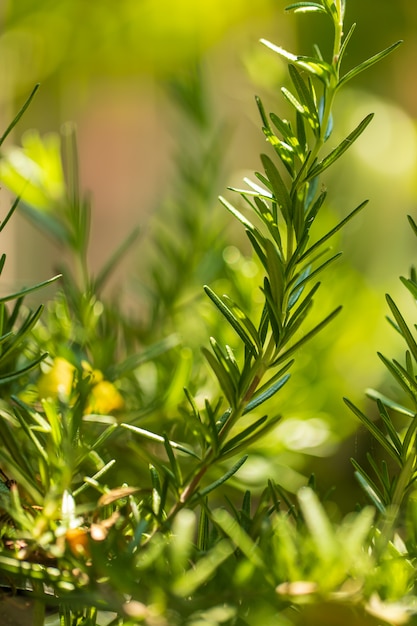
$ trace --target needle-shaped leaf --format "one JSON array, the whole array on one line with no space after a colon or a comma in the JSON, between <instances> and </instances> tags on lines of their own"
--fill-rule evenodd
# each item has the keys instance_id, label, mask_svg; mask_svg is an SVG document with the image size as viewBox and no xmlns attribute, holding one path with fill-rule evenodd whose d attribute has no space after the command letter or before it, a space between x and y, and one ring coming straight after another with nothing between
<instances>
[{"instance_id":1,"label":"needle-shaped leaf","mask_svg":"<svg viewBox=\"0 0 417 626\"><path fill-rule=\"evenodd\" d=\"M278 219L276 207L277 207L276 203L272 203L272 212L264 199L258 196L254 198L257 213L266 226L273 239L277 244L282 255L281 235L279 231L278 224Z\"/></svg>"},{"instance_id":2,"label":"needle-shaped leaf","mask_svg":"<svg viewBox=\"0 0 417 626\"><path fill-rule=\"evenodd\" d=\"M226 368L223 363L218 360L210 351L203 347L202 350L203 354L207 360L217 379L230 405L235 407L236 399L236 392L235 387L229 372Z\"/></svg>"},{"instance_id":3,"label":"needle-shaped leaf","mask_svg":"<svg viewBox=\"0 0 417 626\"><path fill-rule=\"evenodd\" d=\"M281 313L277 306L273 296L270 283L266 276L264 280L263 292L265 297L265 301L267 316L267 320L271 328L274 339L276 346L278 346L281 340L282 330L282 318Z\"/></svg>"},{"instance_id":4,"label":"needle-shaped leaf","mask_svg":"<svg viewBox=\"0 0 417 626\"><path fill-rule=\"evenodd\" d=\"M246 441L248 437L265 424L268 419L267 414L257 420L251 424L246 428L225 443L222 447L222 452L226 453L230 451L242 441Z\"/></svg>"},{"instance_id":5,"label":"needle-shaped leaf","mask_svg":"<svg viewBox=\"0 0 417 626\"><path fill-rule=\"evenodd\" d=\"M335 533L328 516L318 498L317 494L309 487L303 487L298 494L298 498L301 510L312 538L318 550L319 555L325 562L335 556L339 548Z\"/></svg>"},{"instance_id":6,"label":"needle-shaped leaf","mask_svg":"<svg viewBox=\"0 0 417 626\"><path fill-rule=\"evenodd\" d=\"M242 324L246 330L252 341L249 346L245 341L245 343L252 353L253 352L254 344L260 349L261 347L261 342L256 328L253 323L248 317L245 312L241 309L239 305L234 302L230 297L224 294L223 299L224 304L227 305L232 314L233 314L240 324Z\"/></svg>"},{"instance_id":7,"label":"needle-shaped leaf","mask_svg":"<svg viewBox=\"0 0 417 626\"><path fill-rule=\"evenodd\" d=\"M326 267L339 258L342 254L342 252L337 253L337 254L323 262L321 265L312 272L308 272L306 276L296 283L295 288L295 292L304 287L306 283L316 277L318 273L322 272Z\"/></svg>"},{"instance_id":8,"label":"needle-shaped leaf","mask_svg":"<svg viewBox=\"0 0 417 626\"><path fill-rule=\"evenodd\" d=\"M412 280L402 276L400 278L401 281L411 294L416 301L417 299L417 284Z\"/></svg>"},{"instance_id":9,"label":"needle-shaped leaf","mask_svg":"<svg viewBox=\"0 0 417 626\"><path fill-rule=\"evenodd\" d=\"M265 172L272 187L274 195L281 209L285 221L288 225L290 223L291 213L292 213L290 196L286 186L277 168L270 158L266 155L262 153L261 158L265 171Z\"/></svg>"},{"instance_id":10,"label":"needle-shaped leaf","mask_svg":"<svg viewBox=\"0 0 417 626\"><path fill-rule=\"evenodd\" d=\"M386 299L400 331L406 342L415 360L417 361L417 344L401 313L392 298L387 293Z\"/></svg>"},{"instance_id":11,"label":"needle-shaped leaf","mask_svg":"<svg viewBox=\"0 0 417 626\"><path fill-rule=\"evenodd\" d=\"M258 391L248 403L245 408L242 414L246 414L252 411L269 399L275 395L286 383L289 379L291 375L287 374L272 384L268 384L263 387L261 391Z\"/></svg>"},{"instance_id":12,"label":"needle-shaped leaf","mask_svg":"<svg viewBox=\"0 0 417 626\"><path fill-rule=\"evenodd\" d=\"M256 348L254 342L260 346L260 342L255 327L243 311L229 298L227 298L227 303L224 301L226 298L222 299L208 286L204 286L205 292L216 306L245 344L253 353L256 353Z\"/></svg>"},{"instance_id":13,"label":"needle-shaped leaf","mask_svg":"<svg viewBox=\"0 0 417 626\"><path fill-rule=\"evenodd\" d=\"M182 478L180 465L174 453L174 451L170 441L166 434L164 434L164 445L169 461L171 469L176 480L176 484L178 487L182 485Z\"/></svg>"},{"instance_id":14,"label":"needle-shaped leaf","mask_svg":"<svg viewBox=\"0 0 417 626\"><path fill-rule=\"evenodd\" d=\"M247 229L246 233L248 237L256 255L258 257L264 268L267 272L267 259L263 249L262 249L260 242L264 242L264 238L258 231L258 236Z\"/></svg>"},{"instance_id":15,"label":"needle-shaped leaf","mask_svg":"<svg viewBox=\"0 0 417 626\"><path fill-rule=\"evenodd\" d=\"M359 137L364 131L374 117L374 113L371 113L366 116L350 134L332 151L319 163L311 168L307 174L306 179L307 180L314 178L323 172L346 152L346 151Z\"/></svg>"},{"instance_id":16,"label":"needle-shaped leaf","mask_svg":"<svg viewBox=\"0 0 417 626\"><path fill-rule=\"evenodd\" d=\"M210 435L210 445L212 446L214 454L216 455L219 447L218 430L219 432L218 422L216 418L216 412L211 406L208 400L206 398L206 412L208 420L208 428Z\"/></svg>"},{"instance_id":17,"label":"needle-shaped leaf","mask_svg":"<svg viewBox=\"0 0 417 626\"><path fill-rule=\"evenodd\" d=\"M305 110L303 106L299 101L286 87L281 87L281 91L290 104L295 108L296 112L300 113L301 115L305 115Z\"/></svg>"},{"instance_id":18,"label":"needle-shaped leaf","mask_svg":"<svg viewBox=\"0 0 417 626\"><path fill-rule=\"evenodd\" d=\"M295 352L299 350L301 346L308 342L335 318L342 309L343 307L339 306L311 330L307 333L298 341L285 351L279 355L273 363L273 367L284 361Z\"/></svg>"},{"instance_id":19,"label":"needle-shaped leaf","mask_svg":"<svg viewBox=\"0 0 417 626\"><path fill-rule=\"evenodd\" d=\"M413 418L415 414L415 412L404 406L392 400L383 394L373 389L366 389L366 395L375 401L379 401L385 406L399 413L407 416Z\"/></svg>"},{"instance_id":20,"label":"needle-shaped leaf","mask_svg":"<svg viewBox=\"0 0 417 626\"><path fill-rule=\"evenodd\" d=\"M394 446L397 450L401 456L403 445L396 429L393 423L385 405L380 398L376 399L380 416L387 430L389 436Z\"/></svg>"},{"instance_id":21,"label":"needle-shaped leaf","mask_svg":"<svg viewBox=\"0 0 417 626\"><path fill-rule=\"evenodd\" d=\"M152 441L164 444L166 439L162 436L147 430L128 423L121 423L120 426L121 428L129 430L140 436ZM186 454L195 458L199 459L199 456L192 450L185 446L174 441L170 440L170 444L173 449Z\"/></svg>"},{"instance_id":22,"label":"needle-shaped leaf","mask_svg":"<svg viewBox=\"0 0 417 626\"><path fill-rule=\"evenodd\" d=\"M409 395L414 402L417 402L417 384L416 380L409 376L408 372L399 364L396 360L390 361L380 353L378 353L379 358L380 358L386 367L401 386Z\"/></svg>"},{"instance_id":23,"label":"needle-shaped leaf","mask_svg":"<svg viewBox=\"0 0 417 626\"><path fill-rule=\"evenodd\" d=\"M299 100L303 108L303 113L312 127L313 131L317 131L320 125L317 108L314 99L314 95L310 89L310 85L305 82L297 68L291 64L289 66L289 72L293 83L297 92Z\"/></svg>"},{"instance_id":24,"label":"needle-shaped leaf","mask_svg":"<svg viewBox=\"0 0 417 626\"><path fill-rule=\"evenodd\" d=\"M0 458L5 465L11 470L12 474L21 486L22 485L33 500L38 504L44 503L43 495L39 488L39 483L33 475L33 467L27 460L19 447L13 454L13 447L16 446L15 435L10 438L10 444L6 449L5 445L4 430L2 433L2 440L3 444L0 450ZM23 560L18 560L21 565Z\"/></svg>"},{"instance_id":25,"label":"needle-shaped leaf","mask_svg":"<svg viewBox=\"0 0 417 626\"><path fill-rule=\"evenodd\" d=\"M379 429L377 425L373 422L349 400L344 397L344 401L349 408L359 419L366 427L373 436L392 457L396 462L401 462L400 456L395 448L391 443L386 437L384 433Z\"/></svg>"},{"instance_id":26,"label":"needle-shaped leaf","mask_svg":"<svg viewBox=\"0 0 417 626\"><path fill-rule=\"evenodd\" d=\"M28 421L28 416L27 412L22 413L17 409L15 409L15 415L19 422L20 426L25 433L34 445L40 458L47 462L48 460L48 453L46 449L43 437L38 436L32 426Z\"/></svg>"},{"instance_id":27,"label":"needle-shaped leaf","mask_svg":"<svg viewBox=\"0 0 417 626\"><path fill-rule=\"evenodd\" d=\"M39 357L31 362L26 366L22 368L12 372L10 372L4 375L0 376L0 385L8 384L13 381L18 379L27 374L38 367L43 360L48 356L48 353L44 353Z\"/></svg>"},{"instance_id":28,"label":"needle-shaped leaf","mask_svg":"<svg viewBox=\"0 0 417 626\"><path fill-rule=\"evenodd\" d=\"M197 563L193 565L181 576L172 583L172 590L175 595L185 599L193 595L198 588L203 586L206 581L211 579L223 562L227 560L235 551L235 547L233 543L226 539L222 539L214 545L206 555L199 558ZM3 565L0 558L0 566Z\"/></svg>"},{"instance_id":29,"label":"needle-shaped leaf","mask_svg":"<svg viewBox=\"0 0 417 626\"><path fill-rule=\"evenodd\" d=\"M298 67L316 76L326 84L329 84L330 78L333 74L333 69L330 64L318 58L305 56L297 56L274 44L264 39L260 39L261 43Z\"/></svg>"},{"instance_id":30,"label":"needle-shaped leaf","mask_svg":"<svg viewBox=\"0 0 417 626\"><path fill-rule=\"evenodd\" d=\"M390 46L361 63L345 74L339 81L337 85L337 89L339 89L343 86L350 80L358 75L358 74L367 69L385 57L397 48L402 43L401 39Z\"/></svg>"},{"instance_id":31,"label":"needle-shaped leaf","mask_svg":"<svg viewBox=\"0 0 417 626\"><path fill-rule=\"evenodd\" d=\"M311 206L308 210L306 217L306 224L308 228L310 228L315 219L325 200L327 196L327 191L322 191L318 197ZM316 178L309 183L309 193L311 188L313 190L318 187L314 182L319 180ZM308 203L309 208L311 203Z\"/></svg>"},{"instance_id":32,"label":"needle-shaped leaf","mask_svg":"<svg viewBox=\"0 0 417 626\"><path fill-rule=\"evenodd\" d=\"M308 182L307 193L305 203L305 208L306 214L309 213L317 193L319 186L319 178L317 177L312 179ZM311 152L306 155L306 159L303 165L302 172L302 176L300 176L299 180L304 181L304 172L307 167ZM315 159L313 163L314 164L316 163L317 159Z\"/></svg>"},{"instance_id":33,"label":"needle-shaped leaf","mask_svg":"<svg viewBox=\"0 0 417 626\"><path fill-rule=\"evenodd\" d=\"M224 198L221 195L219 198L220 201L227 210L245 226L248 230L253 231L254 227L250 221L246 218L230 203Z\"/></svg>"},{"instance_id":34,"label":"needle-shaped leaf","mask_svg":"<svg viewBox=\"0 0 417 626\"><path fill-rule=\"evenodd\" d=\"M307 138L306 133L303 116L297 112L296 117L297 140L299 149L298 150L298 154L300 158L305 158L305 153L307 149Z\"/></svg>"},{"instance_id":35,"label":"needle-shaped leaf","mask_svg":"<svg viewBox=\"0 0 417 626\"><path fill-rule=\"evenodd\" d=\"M417 236L417 225L413 218L409 215L408 214L407 218L410 225L415 235Z\"/></svg>"},{"instance_id":36,"label":"needle-shaped leaf","mask_svg":"<svg viewBox=\"0 0 417 626\"><path fill-rule=\"evenodd\" d=\"M281 134L284 140L291 143L295 138L291 126L287 120L283 120L276 115L275 113L271 112L270 114L270 118L276 128Z\"/></svg>"},{"instance_id":37,"label":"needle-shaped leaf","mask_svg":"<svg viewBox=\"0 0 417 626\"><path fill-rule=\"evenodd\" d=\"M374 482L363 468L359 465L355 459L351 459L352 464L355 469L355 476L362 488L369 498L372 503L381 514L385 514L386 510L382 495L380 491Z\"/></svg>"},{"instance_id":38,"label":"needle-shaped leaf","mask_svg":"<svg viewBox=\"0 0 417 626\"><path fill-rule=\"evenodd\" d=\"M0 146L2 145L7 137L19 121L27 109L30 105L34 97L40 86L40 83L36 84L31 93L13 120L9 125L0 138Z\"/></svg>"},{"instance_id":39,"label":"needle-shaped leaf","mask_svg":"<svg viewBox=\"0 0 417 626\"><path fill-rule=\"evenodd\" d=\"M328 240L332 237L341 229L356 215L367 205L368 201L369 200L365 200L342 220L333 228L329 231L309 248L304 253L297 261L301 263L316 250L320 247ZM322 202L317 206L317 211L318 211L322 203Z\"/></svg>"},{"instance_id":40,"label":"needle-shaped leaf","mask_svg":"<svg viewBox=\"0 0 417 626\"><path fill-rule=\"evenodd\" d=\"M225 345L224 349L213 337L210 337L210 343L215 356L219 362L223 367L227 373L234 387L236 390L239 383L240 374L238 365L234 356L233 352L229 346Z\"/></svg>"},{"instance_id":41,"label":"needle-shaped leaf","mask_svg":"<svg viewBox=\"0 0 417 626\"><path fill-rule=\"evenodd\" d=\"M265 197L268 199L272 199L272 194L268 191L247 177L244 177L244 182L249 186L261 197Z\"/></svg>"},{"instance_id":42,"label":"needle-shaped leaf","mask_svg":"<svg viewBox=\"0 0 417 626\"><path fill-rule=\"evenodd\" d=\"M296 304L304 291L304 287L302 283L304 279L311 275L311 267L309 264L301 273L301 274L295 277L295 283L291 282L288 287L290 294L288 299L287 312L291 311L291 310Z\"/></svg>"},{"instance_id":43,"label":"needle-shaped leaf","mask_svg":"<svg viewBox=\"0 0 417 626\"><path fill-rule=\"evenodd\" d=\"M290 5L285 8L285 11L289 12L292 11L295 13L302 12L317 12L326 13L326 9L320 4L313 2L298 2Z\"/></svg>"},{"instance_id":44,"label":"needle-shaped leaf","mask_svg":"<svg viewBox=\"0 0 417 626\"><path fill-rule=\"evenodd\" d=\"M0 232L2 232L5 227L10 219L14 213L20 201L20 197L17 197L14 201L6 216L0 225ZM3 255L4 257L5 259L5 255ZM4 265L4 260L3 263ZM0 272L1 274L1 269Z\"/></svg>"},{"instance_id":45,"label":"needle-shaped leaf","mask_svg":"<svg viewBox=\"0 0 417 626\"><path fill-rule=\"evenodd\" d=\"M340 67L342 61L349 42L351 38L356 27L356 24L354 23L344 38L343 41L339 54L338 63L338 67Z\"/></svg>"},{"instance_id":46,"label":"needle-shaped leaf","mask_svg":"<svg viewBox=\"0 0 417 626\"><path fill-rule=\"evenodd\" d=\"M17 292L4 296L0 297L0 303L5 302L19 298L20 298L49 285L61 278L63 275L59 274L45 281L36 284L30 287L23 288Z\"/></svg>"},{"instance_id":47,"label":"needle-shaped leaf","mask_svg":"<svg viewBox=\"0 0 417 626\"><path fill-rule=\"evenodd\" d=\"M335 2L335 0L322 0L322 3L328 14L332 19L337 21L342 20L345 12L345 0L340 0L340 2Z\"/></svg>"},{"instance_id":48,"label":"needle-shaped leaf","mask_svg":"<svg viewBox=\"0 0 417 626\"><path fill-rule=\"evenodd\" d=\"M196 495L199 498L205 497L207 495L212 491L216 489L223 484L233 476L242 466L246 461L249 455L245 455L240 459L224 474L220 478L213 482L208 485L199 491Z\"/></svg>"},{"instance_id":49,"label":"needle-shaped leaf","mask_svg":"<svg viewBox=\"0 0 417 626\"><path fill-rule=\"evenodd\" d=\"M321 283L317 283L311 290L299 306L294 312L286 324L285 329L285 337L287 342L295 334L305 320L312 308L313 304L313 296Z\"/></svg>"},{"instance_id":50,"label":"needle-shaped leaf","mask_svg":"<svg viewBox=\"0 0 417 626\"><path fill-rule=\"evenodd\" d=\"M277 316L281 316L282 312L282 303L285 287L285 280L283 263L281 257L273 243L269 239L265 239L265 245L268 280L270 288L270 292L272 297L272 302L276 308Z\"/></svg>"},{"instance_id":51,"label":"needle-shaped leaf","mask_svg":"<svg viewBox=\"0 0 417 626\"><path fill-rule=\"evenodd\" d=\"M242 528L240 524L224 509L218 509L213 512L212 516L214 521L221 529L232 541L235 545L255 567L263 571L271 583L273 578L268 571L268 567L264 560L263 555L260 548Z\"/></svg>"},{"instance_id":52,"label":"needle-shaped leaf","mask_svg":"<svg viewBox=\"0 0 417 626\"><path fill-rule=\"evenodd\" d=\"M28 335L36 324L41 316L44 308L41 304L35 312L29 312L26 318L21 325L17 332L13 335L9 343L3 349L0 354L0 362L6 361L9 356L17 349L24 337ZM44 355L42 359L46 356Z\"/></svg>"},{"instance_id":53,"label":"needle-shaped leaf","mask_svg":"<svg viewBox=\"0 0 417 626\"><path fill-rule=\"evenodd\" d=\"M283 141L279 140L275 135L267 134L266 135L269 142L273 147L276 153L292 178L294 177L295 173L295 161L296 151L293 146L288 144Z\"/></svg>"},{"instance_id":54,"label":"needle-shaped leaf","mask_svg":"<svg viewBox=\"0 0 417 626\"><path fill-rule=\"evenodd\" d=\"M245 438L238 442L237 440L232 447L227 446L227 450L222 450L222 458L225 459L236 455L244 451L248 450L249 447L267 435L277 424L281 420L281 416L278 415L265 421L262 427L252 432L252 434L247 433Z\"/></svg>"},{"instance_id":55,"label":"needle-shaped leaf","mask_svg":"<svg viewBox=\"0 0 417 626\"><path fill-rule=\"evenodd\" d=\"M333 117L332 113L330 113L324 135L324 141L327 141L331 134L333 129ZM325 96L323 95L320 100L318 112L319 116L320 123L322 123L324 113L325 109Z\"/></svg>"},{"instance_id":56,"label":"needle-shaped leaf","mask_svg":"<svg viewBox=\"0 0 417 626\"><path fill-rule=\"evenodd\" d=\"M334 73L333 67L322 59L318 60L319 59L315 57L303 56L298 56L296 63L297 67L307 71L311 74L317 76L324 84L328 86Z\"/></svg>"},{"instance_id":57,"label":"needle-shaped leaf","mask_svg":"<svg viewBox=\"0 0 417 626\"><path fill-rule=\"evenodd\" d=\"M249 190L241 188L232 187L228 187L228 190L238 193L244 197L251 196L262 198L266 200L270 200L273 196L269 191L265 190L260 191L261 187L258 187L258 190ZM253 205L251 204L251 205L253 209Z\"/></svg>"},{"instance_id":58,"label":"needle-shaped leaf","mask_svg":"<svg viewBox=\"0 0 417 626\"><path fill-rule=\"evenodd\" d=\"M271 376L256 392L253 397L254 399L259 395L265 392L273 385L282 378L285 373L292 367L295 361L292 359L285 363L283 367L282 367Z\"/></svg>"}]
</instances>

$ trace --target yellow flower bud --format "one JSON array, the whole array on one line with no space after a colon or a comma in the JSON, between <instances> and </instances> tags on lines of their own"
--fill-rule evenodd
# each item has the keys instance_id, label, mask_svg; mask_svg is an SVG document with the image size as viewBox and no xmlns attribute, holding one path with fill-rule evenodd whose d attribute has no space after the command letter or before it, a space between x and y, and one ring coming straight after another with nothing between
<instances>
[{"instance_id":1,"label":"yellow flower bud","mask_svg":"<svg viewBox=\"0 0 417 626\"><path fill-rule=\"evenodd\" d=\"M86 413L108 414L121 409L124 407L124 399L113 384L109 381L103 380L94 385L89 396L89 401Z\"/></svg>"},{"instance_id":2,"label":"yellow flower bud","mask_svg":"<svg viewBox=\"0 0 417 626\"><path fill-rule=\"evenodd\" d=\"M68 401L72 390L74 377L75 367L65 359L61 357L56 357L53 362L52 367L46 372L42 374L37 384L37 388L40 400L49 398L54 399L58 398L62 401Z\"/></svg>"}]
</instances>

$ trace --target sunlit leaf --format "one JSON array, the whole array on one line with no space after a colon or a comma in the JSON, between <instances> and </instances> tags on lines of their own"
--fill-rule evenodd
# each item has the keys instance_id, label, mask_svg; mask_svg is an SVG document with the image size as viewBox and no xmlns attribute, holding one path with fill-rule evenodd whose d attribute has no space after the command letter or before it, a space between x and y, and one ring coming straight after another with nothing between
<instances>
[{"instance_id":1,"label":"sunlit leaf","mask_svg":"<svg viewBox=\"0 0 417 626\"><path fill-rule=\"evenodd\" d=\"M299 340L289 348L279 355L279 357L274 361L273 365L275 366L284 361L295 352L303 345L313 338L316 335L336 317L343 308L339 306L311 330L307 333Z\"/></svg>"},{"instance_id":2,"label":"sunlit leaf","mask_svg":"<svg viewBox=\"0 0 417 626\"><path fill-rule=\"evenodd\" d=\"M210 287L206 286L203 288L209 297L249 349L254 353L256 353L256 348L254 344L254 340L259 346L259 340L257 336L256 329L247 317L239 307L230 301L231 305L230 308Z\"/></svg>"},{"instance_id":3,"label":"sunlit leaf","mask_svg":"<svg viewBox=\"0 0 417 626\"><path fill-rule=\"evenodd\" d=\"M232 213L232 215L238 219L248 230L253 231L254 227L249 220L248 220L231 204L224 198L220 196L219 199L222 204Z\"/></svg>"},{"instance_id":4,"label":"sunlit leaf","mask_svg":"<svg viewBox=\"0 0 417 626\"><path fill-rule=\"evenodd\" d=\"M408 417L414 418L415 412L404 406L392 400L380 392L373 389L366 389L366 395L372 399L376 401L380 401L383 405L395 411Z\"/></svg>"},{"instance_id":5,"label":"sunlit leaf","mask_svg":"<svg viewBox=\"0 0 417 626\"><path fill-rule=\"evenodd\" d=\"M31 93L13 120L9 125L0 138L0 146L2 145L7 137L19 121L26 111L30 105L34 97L40 86L39 84L36 84Z\"/></svg>"},{"instance_id":6,"label":"sunlit leaf","mask_svg":"<svg viewBox=\"0 0 417 626\"><path fill-rule=\"evenodd\" d=\"M113 488L101 496L96 504L100 507L103 507L134 494L140 491L140 488L136 487L126 486L121 487Z\"/></svg>"},{"instance_id":7,"label":"sunlit leaf","mask_svg":"<svg viewBox=\"0 0 417 626\"><path fill-rule=\"evenodd\" d=\"M301 263L333 236L342 228L356 215L367 205L369 201L365 200L342 220L333 228L329 231L309 248L306 251L298 260ZM314 208L320 209L321 204L324 200L325 196L320 197L321 202L316 204Z\"/></svg>"},{"instance_id":8,"label":"sunlit leaf","mask_svg":"<svg viewBox=\"0 0 417 626\"><path fill-rule=\"evenodd\" d=\"M397 48L403 42L400 40L363 62L351 70L346 74L342 77L338 83L337 88L338 89L345 85L348 81L357 76L358 74L367 69L385 57Z\"/></svg>"},{"instance_id":9,"label":"sunlit leaf","mask_svg":"<svg viewBox=\"0 0 417 626\"><path fill-rule=\"evenodd\" d=\"M287 374L280 379L269 386L265 385L260 392L256 393L254 396L246 406L244 412L244 414L251 412L259 406L277 393L286 383L289 379L291 375Z\"/></svg>"},{"instance_id":10,"label":"sunlit leaf","mask_svg":"<svg viewBox=\"0 0 417 626\"><path fill-rule=\"evenodd\" d=\"M401 313L392 298L387 293L386 299L400 331L404 338L415 360L417 361L417 344Z\"/></svg>"},{"instance_id":11,"label":"sunlit leaf","mask_svg":"<svg viewBox=\"0 0 417 626\"><path fill-rule=\"evenodd\" d=\"M364 131L375 115L372 113L365 117L355 129L329 154L309 171L305 180L309 180L317 176L327 169L331 165L344 154L344 153L359 137Z\"/></svg>"},{"instance_id":12,"label":"sunlit leaf","mask_svg":"<svg viewBox=\"0 0 417 626\"><path fill-rule=\"evenodd\" d=\"M356 459L351 459L351 461L356 470L355 475L362 488L369 498L372 503L381 514L385 514L386 508L382 498L382 496L378 488L365 471L355 460Z\"/></svg>"},{"instance_id":13,"label":"sunlit leaf","mask_svg":"<svg viewBox=\"0 0 417 626\"><path fill-rule=\"evenodd\" d=\"M212 491L216 489L223 484L233 476L242 466L246 461L249 455L246 455L240 459L224 474L220 478L203 488L199 490L198 495L197 493L198 498L202 498L209 494Z\"/></svg>"},{"instance_id":14,"label":"sunlit leaf","mask_svg":"<svg viewBox=\"0 0 417 626\"><path fill-rule=\"evenodd\" d=\"M372 435L383 447L390 455L395 461L399 462L400 458L398 453L394 446L390 443L382 431L378 427L374 422L373 422L349 400L344 397L344 401L350 409L359 419L366 427Z\"/></svg>"},{"instance_id":15,"label":"sunlit leaf","mask_svg":"<svg viewBox=\"0 0 417 626\"><path fill-rule=\"evenodd\" d=\"M214 521L231 540L234 544L245 556L253 565L261 570L266 570L266 565L264 562L262 554L259 548L231 515L225 509L216 509L212 514Z\"/></svg>"},{"instance_id":16,"label":"sunlit leaf","mask_svg":"<svg viewBox=\"0 0 417 626\"><path fill-rule=\"evenodd\" d=\"M59 274L45 281L36 284L30 287L23 288L16 292L5 296L0 297L0 303L5 302L19 298L20 298L34 292L47 286L60 279L63 275Z\"/></svg>"},{"instance_id":17,"label":"sunlit leaf","mask_svg":"<svg viewBox=\"0 0 417 626\"><path fill-rule=\"evenodd\" d=\"M314 96L310 90L310 85L306 84L301 75L294 65L289 64L289 70L291 78L295 87L304 111L303 113L307 118L313 130L317 130L319 128L318 113L314 99Z\"/></svg>"},{"instance_id":18,"label":"sunlit leaf","mask_svg":"<svg viewBox=\"0 0 417 626\"><path fill-rule=\"evenodd\" d=\"M296 13L299 12L317 12L326 13L325 8L320 4L313 2L298 2L285 7L285 11L289 12L292 11Z\"/></svg>"},{"instance_id":19,"label":"sunlit leaf","mask_svg":"<svg viewBox=\"0 0 417 626\"><path fill-rule=\"evenodd\" d=\"M173 592L178 596L186 598L193 593L209 579L213 576L222 563L232 555L235 550L234 545L228 540L222 539L206 555L199 559L198 563L187 571L173 583Z\"/></svg>"},{"instance_id":20,"label":"sunlit leaf","mask_svg":"<svg viewBox=\"0 0 417 626\"><path fill-rule=\"evenodd\" d=\"M236 390L233 383L227 370L224 366L210 351L203 347L202 351L217 379L219 383L221 388L225 395L230 405L233 406L235 405L236 397L235 398Z\"/></svg>"},{"instance_id":21,"label":"sunlit leaf","mask_svg":"<svg viewBox=\"0 0 417 626\"><path fill-rule=\"evenodd\" d=\"M281 209L284 218L287 223L289 223L292 210L291 207L291 200L286 186L278 170L270 158L266 155L262 153L261 158L266 174L271 185L276 199Z\"/></svg>"},{"instance_id":22,"label":"sunlit leaf","mask_svg":"<svg viewBox=\"0 0 417 626\"><path fill-rule=\"evenodd\" d=\"M140 436L152 441L164 444L166 439L162 436L142 428L140 428L132 424L125 423L121 423L120 427L131 431ZM172 448L178 451L194 457L199 458L197 454L192 450L180 444L170 440L170 444Z\"/></svg>"},{"instance_id":23,"label":"sunlit leaf","mask_svg":"<svg viewBox=\"0 0 417 626\"><path fill-rule=\"evenodd\" d=\"M313 540L317 547L319 556L325 561L335 557L338 551L338 546L335 534L329 519L323 507L318 498L317 494L310 487L303 487L298 494L298 499L302 513L310 532Z\"/></svg>"}]
</instances>

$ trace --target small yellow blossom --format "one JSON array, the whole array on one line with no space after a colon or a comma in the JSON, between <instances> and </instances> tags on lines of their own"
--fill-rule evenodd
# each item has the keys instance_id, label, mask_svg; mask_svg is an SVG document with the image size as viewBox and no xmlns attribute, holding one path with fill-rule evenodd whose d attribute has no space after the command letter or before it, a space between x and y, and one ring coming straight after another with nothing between
<instances>
[{"instance_id":1,"label":"small yellow blossom","mask_svg":"<svg viewBox=\"0 0 417 626\"><path fill-rule=\"evenodd\" d=\"M102 381L104 377L101 371L97 369L93 369L91 365L87 361L83 360L81 363L83 370L83 378L89 378L91 384L96 384Z\"/></svg>"},{"instance_id":2,"label":"small yellow blossom","mask_svg":"<svg viewBox=\"0 0 417 626\"><path fill-rule=\"evenodd\" d=\"M124 402L123 398L111 381L102 380L95 384L90 393L88 406L85 413L108 414L114 411L121 410L124 406Z\"/></svg>"},{"instance_id":3,"label":"small yellow blossom","mask_svg":"<svg viewBox=\"0 0 417 626\"><path fill-rule=\"evenodd\" d=\"M75 367L68 361L61 357L56 357L50 369L43 374L41 376L37 384L37 388L40 399L54 399L58 398L62 401L65 402L69 400L73 386Z\"/></svg>"}]
</instances>

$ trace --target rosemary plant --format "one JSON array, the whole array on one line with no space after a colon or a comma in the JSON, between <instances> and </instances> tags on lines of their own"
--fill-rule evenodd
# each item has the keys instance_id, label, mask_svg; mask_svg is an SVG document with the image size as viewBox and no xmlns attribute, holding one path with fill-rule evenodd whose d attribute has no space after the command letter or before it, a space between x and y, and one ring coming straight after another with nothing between
<instances>
[{"instance_id":1,"label":"rosemary plant","mask_svg":"<svg viewBox=\"0 0 417 626\"><path fill-rule=\"evenodd\" d=\"M353 459L357 478L384 522L378 547L383 550L388 542L393 540L400 516L409 505L409 529L413 538L415 530L415 482L416 476L415 434L417 426L416 409L417 404L415 366L417 355L417 343L412 331L392 297L387 293L386 298L392 317L388 320L405 342L407 347L403 364L396 359L391 360L378 352L379 357L388 371L390 376L400 388L404 397L402 401L396 401L375 390L369 389L367 395L376 402L379 418L378 423L368 417L346 398L345 402L365 426L380 445L386 457L380 463L376 455L368 451L367 458L370 467L368 471ZM416 270L412 265L409 278L401 277L402 282L415 300L417 293ZM417 225L412 217L408 216L409 224L417 237ZM406 422L402 425L397 416L405 416ZM390 467L390 461L395 467Z\"/></svg>"},{"instance_id":2,"label":"rosemary plant","mask_svg":"<svg viewBox=\"0 0 417 626\"><path fill-rule=\"evenodd\" d=\"M320 292L319 276L340 257L328 247L332 237L366 206L366 200L326 231L314 228L326 203L325 173L365 131L373 116L369 114L338 144L333 141L333 104L346 84L396 48L398 42L346 72L343 64L354 26L344 33L345 1L339 0L292 3L287 11L319 13L333 25L333 43L330 57L325 59L317 45L312 56L296 55L267 40L261 42L288 65L290 87L281 90L292 112L291 121L267 111L260 98L255 98L268 148L260 157L261 169L220 201L244 230L263 276L259 289L261 304L257 312L206 285L204 290L227 331L202 349L216 388L202 399L197 381L190 375L176 414L155 396L144 391L149 382L141 366L150 360L159 382L168 382L172 360L159 360L163 352L177 346L178 338L155 338L152 319L137 332L119 309L106 301L101 290L120 255L136 237L136 232L95 278L88 268L89 207L79 193L76 166L69 170L65 199L47 214L34 205L26 208L34 220L68 249L76 275L63 266L64 282L41 325L38 312L27 314L20 326L19 305L27 289L0 301L2 384L17 383L6 395L0 413L1 458L5 473L0 494L2 510L0 569L3 579L35 596L34 626L53 623L62 626L207 625L386 624L417 623L414 560L416 556L415 440L417 392L415 378L416 340L394 302L388 298L394 325L408 344L404 364L380 357L412 403L403 405L372 391L386 432L348 401L349 405L396 464L397 471L368 457L377 479L355 462L358 477L376 508L365 507L336 522L320 500L313 476L295 497L270 480L260 496L238 495L229 488L250 453L252 444L273 431L280 419L279 392L288 381L298 353L337 316L340 307L325 312L318 323L309 322ZM151 282L156 286L152 314L158 327L163 329L178 303L177 292L154 265ZM185 262L174 236L164 234L159 240L165 261L174 255L172 275L182 271ZM198 239L206 220L190 224L179 211L179 231ZM410 420L404 434L399 433L390 413L398 412ZM197 173L185 162L181 174L192 190ZM417 293L416 270L403 282L415 298ZM205 117L198 114L194 121L197 132L205 131ZM56 606L56 616L45 622L45 605ZM190 102L196 82L179 93ZM406 532L400 537L403 512L407 505ZM15 299L18 303L9 314L3 303ZM202 147L200 164L207 158L207 145ZM138 351L138 335L148 347ZM37 356L19 366L28 354Z\"/></svg>"}]
</instances>

